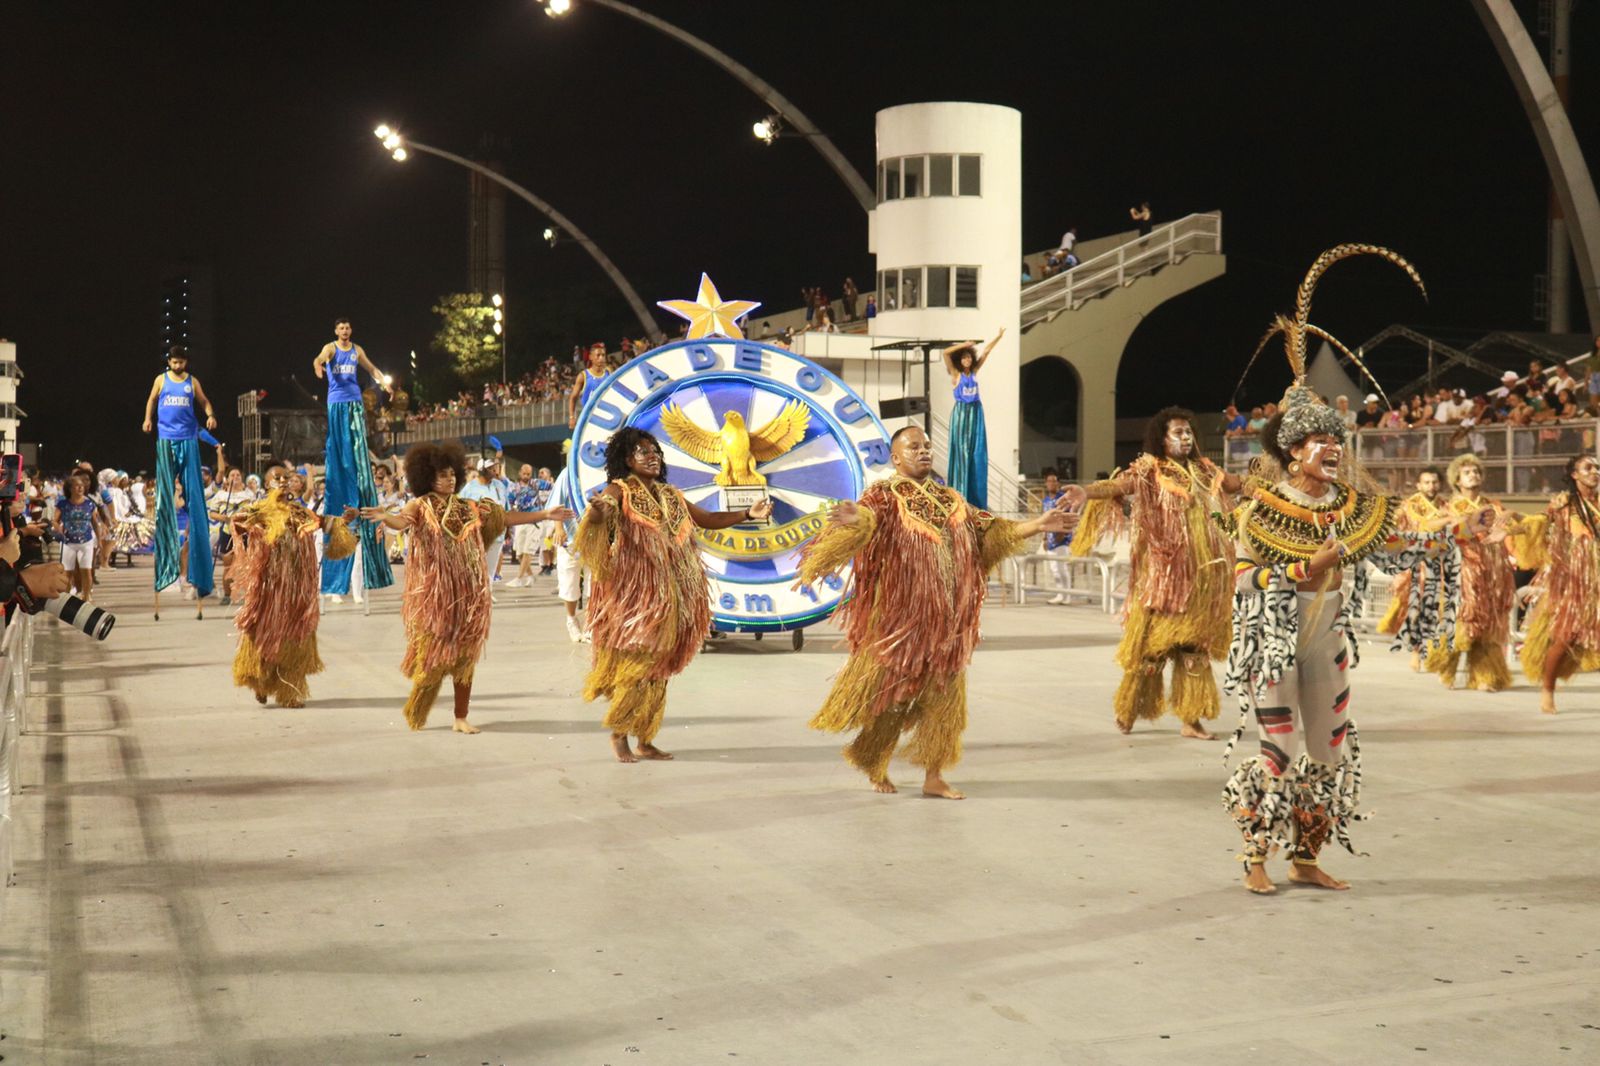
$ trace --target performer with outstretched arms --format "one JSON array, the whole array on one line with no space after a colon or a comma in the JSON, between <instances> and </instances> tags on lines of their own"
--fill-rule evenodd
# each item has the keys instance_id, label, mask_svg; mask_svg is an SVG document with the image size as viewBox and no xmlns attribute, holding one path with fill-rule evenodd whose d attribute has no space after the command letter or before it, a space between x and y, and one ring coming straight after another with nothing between
<instances>
[{"instance_id":1,"label":"performer with outstretched arms","mask_svg":"<svg viewBox=\"0 0 1600 1066\"><path fill-rule=\"evenodd\" d=\"M664 456L654 435L635 427L625 427L611 436L605 452L608 486L589 500L571 547L593 579L587 622L593 646L592 667L582 694L586 702L605 696L610 704L604 720L618 762L672 759L653 744L663 720L668 679L685 669L703 643L711 626L710 593L692 528L721 529L768 518L773 504L766 498L746 510L709 512L689 502L680 491L663 480ZM637 754L630 747L629 736L637 738Z\"/></svg>"},{"instance_id":2,"label":"performer with outstretched arms","mask_svg":"<svg viewBox=\"0 0 1600 1066\"><path fill-rule=\"evenodd\" d=\"M950 346L942 351L942 359L951 381L955 402L951 415L949 432L948 485L974 506L981 509L987 506L988 461L986 428L977 375L1004 334L1003 328L979 352L976 340Z\"/></svg>"},{"instance_id":3,"label":"performer with outstretched arms","mask_svg":"<svg viewBox=\"0 0 1600 1066\"><path fill-rule=\"evenodd\" d=\"M1421 672L1424 668L1424 660L1440 633L1439 620L1444 611L1453 610L1459 596L1459 582L1449 559L1435 557L1423 560L1415 569L1399 575L1393 582L1389 606L1377 627L1377 632L1395 637L1391 650L1409 650L1411 669ZM1401 502L1395 528L1401 532L1434 532L1450 524L1445 497L1440 494L1444 478L1438 468L1430 466L1422 470L1417 479L1417 491Z\"/></svg>"},{"instance_id":4,"label":"performer with outstretched arms","mask_svg":"<svg viewBox=\"0 0 1600 1066\"><path fill-rule=\"evenodd\" d=\"M387 377L373 365L362 348L351 341L352 323L345 317L335 321L336 340L325 345L312 364L315 374L328 379L324 510L335 516L348 507L369 508L379 505L366 437L366 411L357 375L364 369L391 398L394 394ZM355 590L354 601L361 602L363 586L368 591L393 585L393 575L376 526L362 521L355 526L359 540L360 584ZM355 559L325 554L320 591L338 598L351 592Z\"/></svg>"},{"instance_id":5,"label":"performer with outstretched arms","mask_svg":"<svg viewBox=\"0 0 1600 1066\"><path fill-rule=\"evenodd\" d=\"M1224 686L1239 697L1242 718L1225 755L1230 755L1252 712L1258 724L1261 751L1236 769L1221 797L1243 840L1244 886L1259 895L1276 891L1263 866L1271 853L1280 849L1293 856L1292 882L1330 889L1350 887L1319 868L1319 852L1331 836L1349 849L1348 824L1360 819L1361 764L1358 737L1349 713L1350 693L1347 670L1358 660L1352 625L1367 588L1366 560L1392 573L1410 569L1425 555L1452 550L1452 531L1395 533L1396 501L1380 494L1345 447L1348 431L1341 416L1304 383L1306 336L1327 338L1365 372L1365 366L1337 340L1309 322L1310 298L1321 275L1337 261L1358 254L1376 254L1402 268L1421 287L1415 268L1394 252L1368 245L1340 245L1318 257L1299 289L1295 318L1279 317L1256 351L1282 332L1294 378L1279 411L1262 429L1263 458L1244 488L1248 498L1227 521L1238 537L1233 636ZM1486 508L1461 530L1470 535L1486 532L1494 517ZM1351 596L1342 595L1342 569L1356 567Z\"/></svg>"},{"instance_id":6,"label":"performer with outstretched arms","mask_svg":"<svg viewBox=\"0 0 1600 1066\"><path fill-rule=\"evenodd\" d=\"M827 732L861 731L843 751L846 760L866 774L875 792L895 793L887 770L901 734L915 730L909 749L911 761L924 769L923 795L961 800L963 794L945 782L941 771L959 761L967 714L965 672L978 639L979 619L990 571L1038 532L1066 532L1076 527L1083 492L1070 488L1055 508L1025 522L1012 522L971 507L953 489L941 486L932 478L932 444L920 426L908 426L894 433L890 448L895 475L868 488L859 501L843 501L834 507L828 524L804 550L798 585L809 585L853 562L853 596L837 610L851 653L810 726Z\"/></svg>"},{"instance_id":7,"label":"performer with outstretched arms","mask_svg":"<svg viewBox=\"0 0 1600 1066\"><path fill-rule=\"evenodd\" d=\"M1541 686L1541 712L1556 714L1555 691L1557 682L1580 672L1600 670L1600 538L1600 464L1591 454L1569 458L1565 472L1566 489L1551 498L1545 515L1528 519L1518 531L1513 546L1520 566L1540 568L1533 582L1540 591L1526 622L1527 636L1520 656L1525 677Z\"/></svg>"},{"instance_id":8,"label":"performer with outstretched arms","mask_svg":"<svg viewBox=\"0 0 1600 1066\"><path fill-rule=\"evenodd\" d=\"M1183 737L1212 740L1202 721L1218 717L1220 702L1210 663L1224 658L1229 639L1232 584L1233 546L1211 516L1230 510L1241 481L1201 456L1192 411L1170 406L1156 414L1147 427L1142 454L1127 469L1087 488L1089 503L1074 539L1073 554L1086 556L1098 540L1132 527L1131 573L1125 623L1115 659L1125 672L1113 701L1116 725L1127 734L1137 719L1156 719L1169 708L1179 720ZM1163 672L1169 659L1173 669L1170 702L1163 702ZM1122 500L1132 496L1132 517L1125 519Z\"/></svg>"},{"instance_id":9,"label":"performer with outstretched arms","mask_svg":"<svg viewBox=\"0 0 1600 1066\"><path fill-rule=\"evenodd\" d=\"M475 734L481 731L467 721L473 675L489 633L491 606L485 550L508 526L571 517L572 511L560 506L541 511L508 514L492 501L462 499L456 489L465 483L466 453L458 441L441 445L426 443L411 446L405 454L405 474L415 498L393 515L379 505L361 509L361 518L410 532L402 613L408 646L400 669L413 684L404 712L411 730L422 730L446 675L453 680L456 733Z\"/></svg>"},{"instance_id":10,"label":"performer with outstretched arms","mask_svg":"<svg viewBox=\"0 0 1600 1066\"><path fill-rule=\"evenodd\" d=\"M200 602L213 590L213 565L208 535L208 517L199 449L200 423L196 413L197 407L205 412L205 429L214 430L217 424L212 407L198 379L188 373L186 348L173 344L166 357L167 370L156 378L147 400L143 430L157 433L157 481L155 495L155 570L156 616L159 620L159 593L180 578L180 551L175 494L181 486L190 530L198 531L187 555L188 579Z\"/></svg>"},{"instance_id":11,"label":"performer with outstretched arms","mask_svg":"<svg viewBox=\"0 0 1600 1066\"><path fill-rule=\"evenodd\" d=\"M1430 645L1425 668L1438 675L1446 688L1453 688L1461 658L1466 657L1469 688L1488 692L1501 691L1512 684L1507 659L1511 612L1515 593L1515 572L1506 541L1478 537L1460 541L1460 592L1454 633L1440 633ZM1515 519L1499 502L1483 495L1484 468L1480 459L1470 452L1456 457L1447 468L1447 480L1455 495L1440 509L1445 520L1455 524L1474 515L1486 507L1494 510L1497 526L1506 526Z\"/></svg>"},{"instance_id":12,"label":"performer with outstretched arms","mask_svg":"<svg viewBox=\"0 0 1600 1066\"><path fill-rule=\"evenodd\" d=\"M251 689L258 703L265 704L269 697L285 708L303 707L310 690L305 678L324 669L316 646L319 616L317 537L327 535L324 559L344 560L355 550L356 540L346 523L357 516L352 507L341 514L318 515L286 495L287 468L276 464L266 472L267 495L263 500L236 508L227 517L234 560L229 573L241 606L233 618L240 637L233 668L234 685Z\"/></svg>"}]
</instances>

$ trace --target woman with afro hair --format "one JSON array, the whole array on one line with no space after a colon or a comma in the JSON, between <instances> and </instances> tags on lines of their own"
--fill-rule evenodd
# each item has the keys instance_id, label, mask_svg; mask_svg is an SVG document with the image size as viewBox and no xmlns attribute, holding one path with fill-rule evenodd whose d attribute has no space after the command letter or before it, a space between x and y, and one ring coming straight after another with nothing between
<instances>
[{"instance_id":1,"label":"woman with afro hair","mask_svg":"<svg viewBox=\"0 0 1600 1066\"><path fill-rule=\"evenodd\" d=\"M379 507L362 508L361 516L397 530L409 530L410 552L407 562L402 614L408 643L401 668L413 686L404 711L411 730L421 730L446 675L453 679L456 733L476 734L480 730L467 721L473 673L489 633L490 591L486 576L486 548L510 526L572 517L571 510L558 506L543 511L508 513L490 500L465 500L455 493L465 482L466 455L459 442L414 445L405 455L405 474L415 498L396 514Z\"/></svg>"},{"instance_id":2,"label":"woman with afro hair","mask_svg":"<svg viewBox=\"0 0 1600 1066\"><path fill-rule=\"evenodd\" d=\"M574 539L575 552L594 576L589 618L594 660L583 694L585 701L605 696L611 703L603 724L611 730L614 755L622 763L673 758L652 744L663 720L667 680L687 667L710 628L710 594L692 528L721 529L768 518L772 510L769 499L741 511L708 512L689 502L679 490L662 480L664 461L660 445L649 432L626 426L609 440L606 451L607 486L589 502ZM629 736L639 739L637 755L630 747Z\"/></svg>"}]
</instances>

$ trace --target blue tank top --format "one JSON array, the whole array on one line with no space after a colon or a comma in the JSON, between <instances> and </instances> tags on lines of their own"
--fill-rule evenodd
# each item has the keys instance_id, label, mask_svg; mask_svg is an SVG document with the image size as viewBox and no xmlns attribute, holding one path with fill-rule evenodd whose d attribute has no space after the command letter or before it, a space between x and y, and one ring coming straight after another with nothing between
<instances>
[{"instance_id":1,"label":"blue tank top","mask_svg":"<svg viewBox=\"0 0 1600 1066\"><path fill-rule=\"evenodd\" d=\"M191 375L181 382L175 381L169 372L163 372L162 385L157 401L157 422L158 438L164 440L188 440L198 438L199 424L195 409L194 380Z\"/></svg>"},{"instance_id":2,"label":"blue tank top","mask_svg":"<svg viewBox=\"0 0 1600 1066\"><path fill-rule=\"evenodd\" d=\"M974 376L970 374L961 374L954 389L954 397L957 402L969 404L979 402L979 387Z\"/></svg>"},{"instance_id":3,"label":"blue tank top","mask_svg":"<svg viewBox=\"0 0 1600 1066\"><path fill-rule=\"evenodd\" d=\"M362 402L362 396L358 378L359 366L354 345L348 349L340 349L335 343L333 358L327 365L328 383L327 403Z\"/></svg>"},{"instance_id":4,"label":"blue tank top","mask_svg":"<svg viewBox=\"0 0 1600 1066\"><path fill-rule=\"evenodd\" d=\"M610 374L604 374L597 377L589 370L585 368L583 390L580 397L579 408L580 412L589 400L594 391L598 390Z\"/></svg>"}]
</instances>

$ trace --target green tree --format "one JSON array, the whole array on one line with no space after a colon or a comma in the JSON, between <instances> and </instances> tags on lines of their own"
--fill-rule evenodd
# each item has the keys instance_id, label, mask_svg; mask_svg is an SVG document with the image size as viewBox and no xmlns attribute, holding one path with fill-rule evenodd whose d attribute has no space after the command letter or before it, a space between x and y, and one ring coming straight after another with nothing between
<instances>
[{"instance_id":1,"label":"green tree","mask_svg":"<svg viewBox=\"0 0 1600 1066\"><path fill-rule=\"evenodd\" d=\"M468 384L481 384L498 376L502 358L502 340L493 332L494 310L482 293L452 293L441 296L432 311L441 318L441 325L432 342L433 350L446 357L454 371Z\"/></svg>"}]
</instances>

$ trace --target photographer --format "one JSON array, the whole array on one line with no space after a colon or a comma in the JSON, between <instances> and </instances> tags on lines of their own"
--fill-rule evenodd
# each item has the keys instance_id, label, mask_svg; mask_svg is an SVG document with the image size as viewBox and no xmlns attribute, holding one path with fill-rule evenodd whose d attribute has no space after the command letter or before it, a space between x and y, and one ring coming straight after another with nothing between
<instances>
[{"instance_id":1,"label":"photographer","mask_svg":"<svg viewBox=\"0 0 1600 1066\"><path fill-rule=\"evenodd\" d=\"M36 562L30 565L22 561L20 530L12 524L10 508L4 516L5 537L0 538L0 603L4 603L7 620L15 606L21 606L26 613L35 613L43 601L66 593L71 585L63 568L57 563Z\"/></svg>"}]
</instances>

